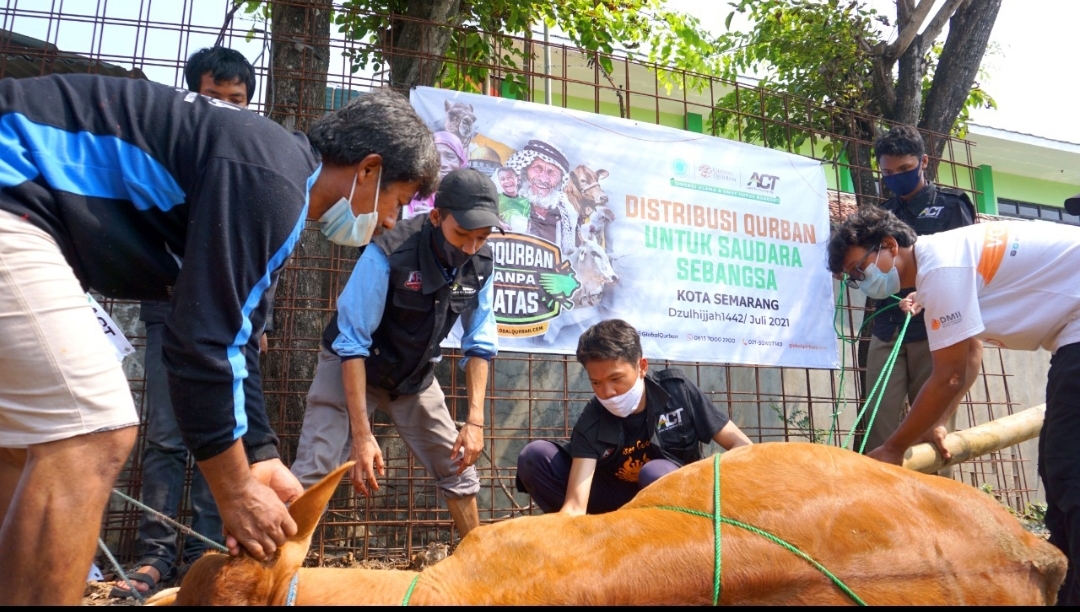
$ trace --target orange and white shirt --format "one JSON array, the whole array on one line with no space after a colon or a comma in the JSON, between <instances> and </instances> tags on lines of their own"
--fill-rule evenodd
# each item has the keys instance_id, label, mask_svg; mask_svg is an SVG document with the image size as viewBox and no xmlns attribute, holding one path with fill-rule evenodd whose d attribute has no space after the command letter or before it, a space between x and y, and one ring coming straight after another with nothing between
<instances>
[{"instance_id":1,"label":"orange and white shirt","mask_svg":"<svg viewBox=\"0 0 1080 612\"><path fill-rule=\"evenodd\" d=\"M999 221L969 226L918 238L913 250L917 266L917 300L924 308L930 350L937 350L974 337L994 346L1012 349L1035 350L1041 347L1053 353L1060 347L1080 341L1080 227L1037 221Z\"/></svg>"}]
</instances>

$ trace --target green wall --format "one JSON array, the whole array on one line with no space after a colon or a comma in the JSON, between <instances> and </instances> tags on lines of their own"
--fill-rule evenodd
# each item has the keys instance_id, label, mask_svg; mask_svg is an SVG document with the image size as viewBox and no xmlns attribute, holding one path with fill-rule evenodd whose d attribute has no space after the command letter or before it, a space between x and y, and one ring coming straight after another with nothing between
<instances>
[{"instance_id":1,"label":"green wall","mask_svg":"<svg viewBox=\"0 0 1080 612\"><path fill-rule=\"evenodd\" d=\"M997 198L1014 200L1058 207L1062 207L1064 199L1080 192L1080 186L1076 185L1041 180L1002 172L995 170L993 174L994 190Z\"/></svg>"}]
</instances>

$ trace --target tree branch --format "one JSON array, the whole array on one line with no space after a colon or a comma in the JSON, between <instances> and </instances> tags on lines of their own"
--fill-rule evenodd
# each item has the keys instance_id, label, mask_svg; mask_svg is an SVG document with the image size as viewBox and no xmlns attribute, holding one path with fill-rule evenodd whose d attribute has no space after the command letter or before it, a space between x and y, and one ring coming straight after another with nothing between
<instances>
[{"instance_id":1,"label":"tree branch","mask_svg":"<svg viewBox=\"0 0 1080 612\"><path fill-rule=\"evenodd\" d=\"M903 54L914 39L932 7L934 0L921 0L907 20L903 20L904 7L898 6L898 39L885 48L885 61L890 64ZM958 4L960 0L949 0L949 4ZM954 5L949 12L950 16L956 7Z\"/></svg>"},{"instance_id":2,"label":"tree branch","mask_svg":"<svg viewBox=\"0 0 1080 612\"><path fill-rule=\"evenodd\" d=\"M947 0L945 3L927 26L923 33L924 40L928 46L933 44L942 30L945 24L953 15L965 0Z\"/></svg>"}]
</instances>

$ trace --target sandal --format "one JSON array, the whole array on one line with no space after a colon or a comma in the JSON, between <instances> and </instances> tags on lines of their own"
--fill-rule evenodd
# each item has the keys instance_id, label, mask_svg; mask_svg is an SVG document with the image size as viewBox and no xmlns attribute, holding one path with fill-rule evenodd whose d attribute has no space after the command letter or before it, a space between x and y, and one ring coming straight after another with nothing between
<instances>
[{"instance_id":1,"label":"sandal","mask_svg":"<svg viewBox=\"0 0 1080 612\"><path fill-rule=\"evenodd\" d=\"M144 583L148 588L144 591L138 591L139 595L144 598L154 594L159 588L161 581L154 580L152 576L146 573L140 572L132 572L127 574L128 579L132 583L131 588L122 588L121 583L126 587L128 585L121 580L111 588L109 596L112 598L123 599L135 599L131 589L134 588L136 583Z\"/></svg>"}]
</instances>

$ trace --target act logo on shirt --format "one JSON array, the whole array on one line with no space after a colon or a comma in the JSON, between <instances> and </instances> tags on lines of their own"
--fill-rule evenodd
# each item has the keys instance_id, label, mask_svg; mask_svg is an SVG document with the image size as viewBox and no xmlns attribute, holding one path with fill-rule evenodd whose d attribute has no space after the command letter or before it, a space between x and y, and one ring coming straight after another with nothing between
<instances>
[{"instance_id":1,"label":"act logo on shirt","mask_svg":"<svg viewBox=\"0 0 1080 612\"><path fill-rule=\"evenodd\" d=\"M658 419L657 430L659 432L663 432L679 425L682 423L682 413L685 408L680 408L676 410L662 415Z\"/></svg>"},{"instance_id":2,"label":"act logo on shirt","mask_svg":"<svg viewBox=\"0 0 1080 612\"><path fill-rule=\"evenodd\" d=\"M962 320L962 315L961 311L956 311L956 312L931 320L931 326L932 330L936 331L944 327L952 326L961 322Z\"/></svg>"},{"instance_id":3,"label":"act logo on shirt","mask_svg":"<svg viewBox=\"0 0 1080 612\"><path fill-rule=\"evenodd\" d=\"M420 271L411 271L407 279L404 284L405 287L414 291L420 291L422 288L422 277Z\"/></svg>"},{"instance_id":4,"label":"act logo on shirt","mask_svg":"<svg viewBox=\"0 0 1080 612\"><path fill-rule=\"evenodd\" d=\"M938 218L943 211L944 206L929 206L921 211L917 218Z\"/></svg>"}]
</instances>

